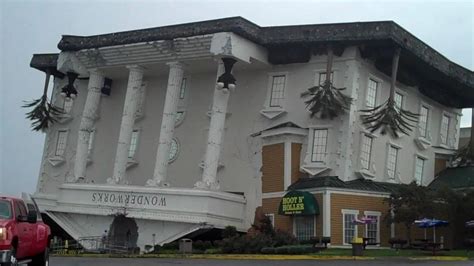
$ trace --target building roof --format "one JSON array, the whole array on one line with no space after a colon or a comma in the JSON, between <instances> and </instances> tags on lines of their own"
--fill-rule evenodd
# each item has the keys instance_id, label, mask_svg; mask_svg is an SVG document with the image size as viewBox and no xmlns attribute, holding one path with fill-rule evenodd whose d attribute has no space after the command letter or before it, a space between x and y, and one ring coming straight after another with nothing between
<instances>
[{"instance_id":1,"label":"building roof","mask_svg":"<svg viewBox=\"0 0 474 266\"><path fill-rule=\"evenodd\" d=\"M438 176L430 183L428 187L434 189L438 189L444 187L448 187L454 189L474 189L474 166L467 166L464 167L447 168L438 174Z\"/></svg>"},{"instance_id":2,"label":"building roof","mask_svg":"<svg viewBox=\"0 0 474 266\"><path fill-rule=\"evenodd\" d=\"M397 189L397 188L401 186L400 184L396 184L383 182L377 182L369 180L363 179L358 179L350 181L345 182L341 180L336 176L316 176L312 177L307 177L301 178L296 182L291 185L288 189L291 190L307 189L314 188L336 188L375 192L390 193Z\"/></svg>"},{"instance_id":3,"label":"building roof","mask_svg":"<svg viewBox=\"0 0 474 266\"><path fill-rule=\"evenodd\" d=\"M57 47L63 51L77 51L83 49L95 49L103 47L156 41L210 34L221 32L232 32L252 41L264 47L269 51L268 60L274 64L300 63L309 61L312 54L320 52L321 45L329 43L343 47L347 45L360 45L363 56L374 59L378 69L390 75L392 53L385 52L396 46L402 47L400 62L399 80L405 84L418 85L421 92L428 96L445 105L459 108L474 107L474 76L473 72L452 62L391 20L389 21L343 23L284 26L261 27L241 17L232 17L220 19L175 25L121 32L89 36L81 36L63 35Z\"/></svg>"}]
</instances>

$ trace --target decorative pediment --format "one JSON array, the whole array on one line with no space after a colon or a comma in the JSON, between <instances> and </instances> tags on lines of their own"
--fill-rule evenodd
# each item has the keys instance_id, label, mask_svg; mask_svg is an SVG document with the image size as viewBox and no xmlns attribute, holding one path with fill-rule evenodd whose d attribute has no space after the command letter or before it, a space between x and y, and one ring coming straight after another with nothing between
<instances>
[{"instance_id":1,"label":"decorative pediment","mask_svg":"<svg viewBox=\"0 0 474 266\"><path fill-rule=\"evenodd\" d=\"M269 109L264 109L259 112L264 116L269 119L273 119L278 117L286 113L286 112L287 111L282 108L267 108Z\"/></svg>"}]
</instances>

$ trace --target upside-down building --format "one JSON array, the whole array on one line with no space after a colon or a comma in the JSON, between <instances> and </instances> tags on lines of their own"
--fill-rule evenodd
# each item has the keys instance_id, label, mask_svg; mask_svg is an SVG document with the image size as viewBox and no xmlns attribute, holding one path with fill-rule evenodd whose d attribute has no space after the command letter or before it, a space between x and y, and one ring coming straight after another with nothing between
<instances>
[{"instance_id":1,"label":"upside-down building","mask_svg":"<svg viewBox=\"0 0 474 266\"><path fill-rule=\"evenodd\" d=\"M458 143L461 109L474 106L474 81L472 72L452 62L392 21L268 27L261 27L240 17L230 18L91 36L62 36L58 46L60 54L34 54L30 66L55 77L51 101L64 111L47 130L35 197L42 211L75 239L100 235L107 229L112 239L130 241L139 248L151 243L162 244L193 234L231 225L244 232L251 228L257 207L269 216L275 227L292 233L300 239L322 236L331 237L331 246L347 246L355 235L364 235L380 246L388 246L388 239L404 233L398 225L386 225L382 219L390 212L385 200L397 185L415 181L425 186L446 166ZM361 111L381 105L389 98L395 53L398 61L394 99L397 107L419 115L411 132L396 137L367 129L361 118ZM311 116L302 94L312 87L324 84L327 80L352 100L344 114L334 117ZM353 221L362 216L373 218L378 222L358 227Z\"/></svg>"}]
</instances>

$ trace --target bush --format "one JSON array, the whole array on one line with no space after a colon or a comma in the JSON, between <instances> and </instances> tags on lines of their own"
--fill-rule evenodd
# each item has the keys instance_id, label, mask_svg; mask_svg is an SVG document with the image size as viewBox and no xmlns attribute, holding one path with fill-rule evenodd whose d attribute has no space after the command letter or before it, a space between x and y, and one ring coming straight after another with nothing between
<instances>
[{"instance_id":1,"label":"bush","mask_svg":"<svg viewBox=\"0 0 474 266\"><path fill-rule=\"evenodd\" d=\"M259 253L262 248L272 246L272 241L271 237L261 234L252 236L247 235L241 236L236 236L229 238L224 239L219 243L223 253L247 253L245 254L252 253Z\"/></svg>"},{"instance_id":2,"label":"bush","mask_svg":"<svg viewBox=\"0 0 474 266\"><path fill-rule=\"evenodd\" d=\"M311 246L307 245L290 245L288 246L283 246L274 248L274 253L277 254L306 254L311 253L313 252L313 248Z\"/></svg>"},{"instance_id":3,"label":"bush","mask_svg":"<svg viewBox=\"0 0 474 266\"><path fill-rule=\"evenodd\" d=\"M163 244L163 245L161 249L166 250L177 250L179 249L179 245L178 241L174 241L169 243Z\"/></svg>"},{"instance_id":4,"label":"bush","mask_svg":"<svg viewBox=\"0 0 474 266\"><path fill-rule=\"evenodd\" d=\"M262 248L260 252L263 254L275 254L275 248L271 247L265 247L263 248Z\"/></svg>"},{"instance_id":5,"label":"bush","mask_svg":"<svg viewBox=\"0 0 474 266\"><path fill-rule=\"evenodd\" d=\"M219 248L209 248L211 249L206 249L204 253L207 254L221 254L222 252L223 251Z\"/></svg>"},{"instance_id":6,"label":"bush","mask_svg":"<svg viewBox=\"0 0 474 266\"><path fill-rule=\"evenodd\" d=\"M294 245L298 243L298 241L293 235L286 231L280 230L276 230L274 235L273 238L273 246L276 247L288 245Z\"/></svg>"},{"instance_id":7,"label":"bush","mask_svg":"<svg viewBox=\"0 0 474 266\"><path fill-rule=\"evenodd\" d=\"M213 247L213 245L211 241L206 241L198 240L194 242L193 243L193 248L195 249L202 250L204 251Z\"/></svg>"},{"instance_id":8,"label":"bush","mask_svg":"<svg viewBox=\"0 0 474 266\"><path fill-rule=\"evenodd\" d=\"M230 238L238 236L238 234L236 228L237 227L231 226L226 226L222 232L221 235L223 239Z\"/></svg>"}]
</instances>

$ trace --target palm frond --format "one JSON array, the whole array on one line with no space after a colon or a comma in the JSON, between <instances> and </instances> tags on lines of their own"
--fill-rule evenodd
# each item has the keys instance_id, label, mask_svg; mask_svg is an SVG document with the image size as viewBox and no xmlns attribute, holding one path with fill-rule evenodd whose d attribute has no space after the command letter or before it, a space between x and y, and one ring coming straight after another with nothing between
<instances>
[{"instance_id":1,"label":"palm frond","mask_svg":"<svg viewBox=\"0 0 474 266\"><path fill-rule=\"evenodd\" d=\"M466 166L474 164L474 149L472 143L470 142L465 146L459 149L453 158L453 164L456 166Z\"/></svg>"},{"instance_id":2,"label":"palm frond","mask_svg":"<svg viewBox=\"0 0 474 266\"><path fill-rule=\"evenodd\" d=\"M331 120L338 116L345 113L345 111L349 109L352 101L352 98L342 93L345 88L335 88L331 81L326 81L323 85L319 85L309 88L300 95L304 98L310 98L304 102L307 108L310 112L310 116L313 117L318 114L321 119L329 118Z\"/></svg>"},{"instance_id":3,"label":"palm frond","mask_svg":"<svg viewBox=\"0 0 474 266\"><path fill-rule=\"evenodd\" d=\"M370 109L360 110L360 112L364 114L361 115L362 122L372 133L380 129L382 135L389 133L394 137L398 138L400 133L407 134L412 131L414 125L418 120L419 113L417 114L401 108L398 108L393 100L389 98L386 102L381 105L375 107Z\"/></svg>"},{"instance_id":4,"label":"palm frond","mask_svg":"<svg viewBox=\"0 0 474 266\"><path fill-rule=\"evenodd\" d=\"M32 129L35 131L45 131L53 123L57 121L56 117L63 113L62 109L57 107L50 103L45 94L41 98L33 100L29 102L25 102L25 104L21 107L26 108L33 108L32 110L26 113L26 118L32 121Z\"/></svg>"}]
</instances>

